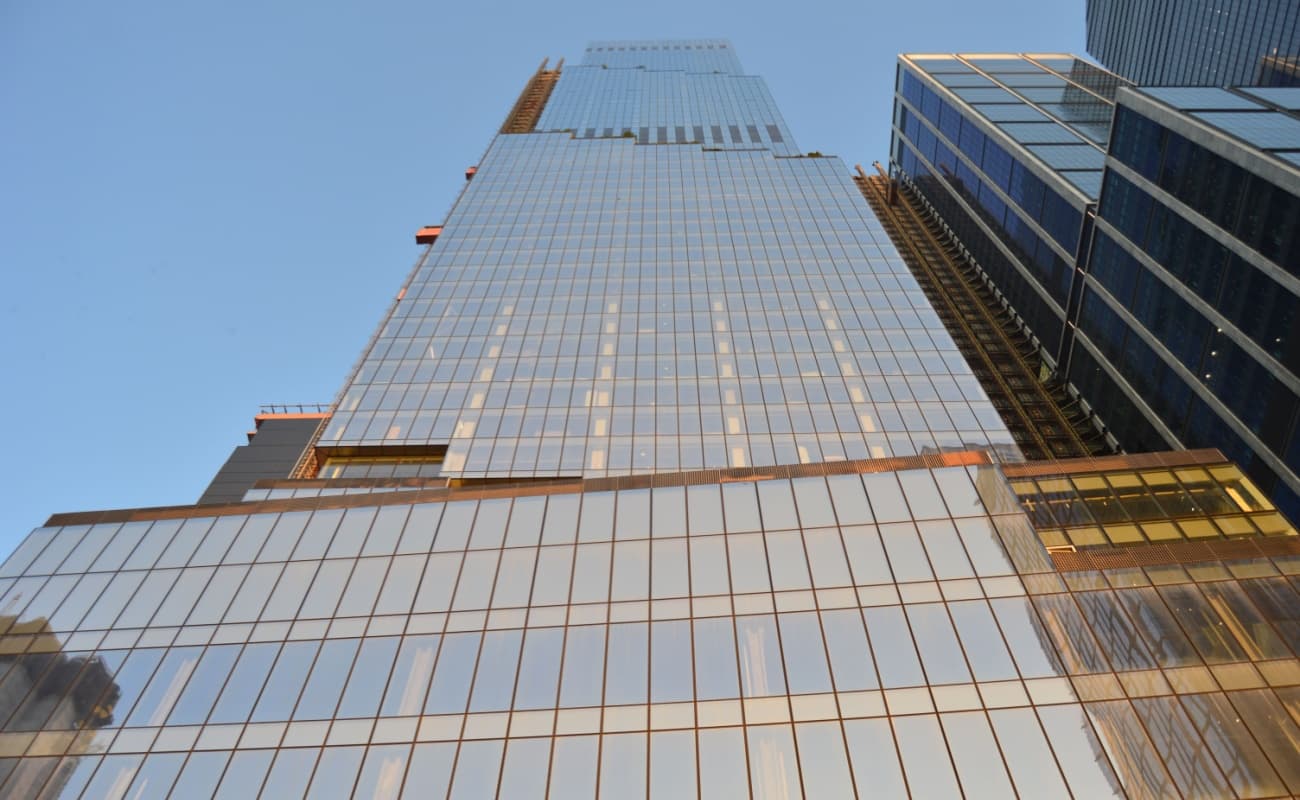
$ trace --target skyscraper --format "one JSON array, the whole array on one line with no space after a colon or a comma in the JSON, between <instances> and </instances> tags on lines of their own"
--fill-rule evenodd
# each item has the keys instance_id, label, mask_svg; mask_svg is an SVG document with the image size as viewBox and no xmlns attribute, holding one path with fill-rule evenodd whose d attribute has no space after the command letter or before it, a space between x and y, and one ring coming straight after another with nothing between
<instances>
[{"instance_id":1,"label":"skyscraper","mask_svg":"<svg viewBox=\"0 0 1300 800\"><path fill-rule=\"evenodd\" d=\"M1087 0L1087 50L1107 68L1142 86L1300 85L1297 63L1300 58L1300 4L1292 0Z\"/></svg>"},{"instance_id":2,"label":"skyscraper","mask_svg":"<svg viewBox=\"0 0 1300 800\"><path fill-rule=\"evenodd\" d=\"M727 41L593 42L579 67L541 67L527 85L448 217L418 234L429 246L329 409L270 409L198 505L54 515L0 567L0 794L52 797L736 797L1161 796L1277 796L1300 790L1294 711L1300 701L1299 536L1251 482L1214 450L1028 463L839 160L799 151L760 79L744 75Z\"/></svg>"}]
</instances>

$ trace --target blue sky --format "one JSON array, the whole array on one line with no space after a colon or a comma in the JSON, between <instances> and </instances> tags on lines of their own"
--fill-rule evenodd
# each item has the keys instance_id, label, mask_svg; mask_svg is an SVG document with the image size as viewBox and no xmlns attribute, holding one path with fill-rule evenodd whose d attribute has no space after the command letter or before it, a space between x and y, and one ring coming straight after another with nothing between
<instances>
[{"instance_id":1,"label":"blue sky","mask_svg":"<svg viewBox=\"0 0 1300 800\"><path fill-rule=\"evenodd\" d=\"M1083 51L1083 0L737 3L678 2L328 2L0 2L0 333L0 413L7 451L0 461L0 556L53 512L192 503L243 436L262 402L330 402L417 255L414 229L441 219L527 79L544 57L578 60L590 38L730 37L747 71L765 77L801 147L866 165L886 156L895 54L906 51Z\"/></svg>"}]
</instances>

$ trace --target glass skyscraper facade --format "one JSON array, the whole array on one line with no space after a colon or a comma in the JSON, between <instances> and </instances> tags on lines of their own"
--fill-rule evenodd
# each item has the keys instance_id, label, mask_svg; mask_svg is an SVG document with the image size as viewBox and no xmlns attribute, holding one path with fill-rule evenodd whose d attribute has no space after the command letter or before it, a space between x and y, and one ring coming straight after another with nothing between
<instances>
[{"instance_id":1,"label":"glass skyscraper facade","mask_svg":"<svg viewBox=\"0 0 1300 800\"><path fill-rule=\"evenodd\" d=\"M255 440L200 505L56 514L0 566L0 796L56 798L392 798L1283 797L1300 788L1300 537L1264 494L1216 450L1022 462L1007 432L839 160L800 153L760 79L744 75L727 41L593 42L580 66L538 72L491 146L330 409L264 414ZM1079 198L1070 194L1034 218L1055 253ZM282 452L316 418L317 436L287 473ZM225 496L260 468L268 472L236 501Z\"/></svg>"},{"instance_id":2,"label":"glass skyscraper facade","mask_svg":"<svg viewBox=\"0 0 1300 800\"><path fill-rule=\"evenodd\" d=\"M1079 325L1100 356L1076 379L1115 411L1110 422L1131 448L1156 447L1171 442L1218 447L1244 467L1294 518L1300 513L1300 434L1296 431L1300 399L1300 341L1294 334L1300 300L1300 160L1300 88L1223 89L1203 88L1145 88L1120 92Z\"/></svg>"},{"instance_id":3,"label":"glass skyscraper facade","mask_svg":"<svg viewBox=\"0 0 1300 800\"><path fill-rule=\"evenodd\" d=\"M997 287L1008 309L1031 337L1045 366L1066 375L1074 336L1073 316L1079 284L1079 264L1086 262L1093 207L1100 191L1115 91L1124 81L1089 63L1064 54L912 55L900 56L897 76L891 158L893 169L934 209L988 280Z\"/></svg>"},{"instance_id":4,"label":"glass skyscraper facade","mask_svg":"<svg viewBox=\"0 0 1300 800\"><path fill-rule=\"evenodd\" d=\"M1087 50L1105 66L1141 86L1159 86L1300 85L1300 5L1293 0L1087 0Z\"/></svg>"},{"instance_id":5,"label":"glass skyscraper facade","mask_svg":"<svg viewBox=\"0 0 1300 800\"><path fill-rule=\"evenodd\" d=\"M1130 452L1184 446L1222 448L1292 515L1300 514L1300 448L1295 443L1297 390L1294 326L1297 296L1300 126L1296 88L1136 88L1094 66L1063 56L906 55L900 58L893 144L893 168L940 216L1039 342L1044 361L1094 413L1112 441Z\"/></svg>"}]
</instances>

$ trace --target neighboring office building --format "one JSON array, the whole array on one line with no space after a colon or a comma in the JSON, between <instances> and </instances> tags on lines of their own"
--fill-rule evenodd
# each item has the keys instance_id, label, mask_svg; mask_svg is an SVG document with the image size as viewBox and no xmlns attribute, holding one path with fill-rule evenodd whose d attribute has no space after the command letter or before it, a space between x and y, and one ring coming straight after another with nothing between
<instances>
[{"instance_id":1,"label":"neighboring office building","mask_svg":"<svg viewBox=\"0 0 1300 800\"><path fill-rule=\"evenodd\" d=\"M1087 51L1107 68L1142 86L1161 86L1300 85L1295 61L1300 55L1300 3L1295 0L1087 0Z\"/></svg>"},{"instance_id":2,"label":"neighboring office building","mask_svg":"<svg viewBox=\"0 0 1300 800\"><path fill-rule=\"evenodd\" d=\"M1295 243L1300 126L1293 89L1221 90L1120 88L1121 81L1092 80L1086 88L1071 81L1048 96L1038 85L1097 70L1081 63L1040 56L902 56L892 158L896 169L939 214L1040 342L1045 361L1100 419L1115 442L1130 452L1181 446L1223 448L1291 515L1300 514L1296 429L1297 389L1294 323L1300 254ZM1116 95L1149 110L1180 134L1168 134L1121 106L1117 128L1124 140L1110 143L1104 195L1101 186L1106 136L1100 127L1078 129L1063 111L1072 106L1110 115ZM1129 181L1137 159L1150 181L1159 178L1192 200L1165 205ZM1064 208L1064 197L1075 201L1057 236L1046 236L1052 202ZM1095 290L1098 279L1116 284L1121 311L1103 305ZM1132 231L1130 253L1115 244L1117 223ZM1141 253L1154 203L1156 217L1146 259L1131 257ZM1056 100L1067 94L1090 101L1067 106ZM1162 136L1172 142L1161 174ZM1055 64L1058 76L1042 77ZM1131 327L1143 334L1124 339Z\"/></svg>"},{"instance_id":3,"label":"neighboring office building","mask_svg":"<svg viewBox=\"0 0 1300 800\"><path fill-rule=\"evenodd\" d=\"M69 656L112 669L112 712L79 729L53 718L37 733L0 720L0 792L45 797L525 797L956 797L1280 796L1300 791L1300 649L1300 537L1240 472L1212 451L1016 464L1010 438L838 159L801 157L760 80L744 75L725 41L593 43L582 66L538 71L400 294L313 443L287 475L283 450L298 432L270 413L202 505L55 515L0 566L0 612L20 620L1 640L0 697L23 693L56 639ZM217 497L266 469L240 503ZM42 690L52 699L74 687L51 679Z\"/></svg>"},{"instance_id":4,"label":"neighboring office building","mask_svg":"<svg viewBox=\"0 0 1300 800\"><path fill-rule=\"evenodd\" d=\"M1086 259L1091 229L1091 212L1100 189L1114 93L1121 80L1093 65L1067 55L983 55L902 55L899 60L891 161L894 173L903 177L937 213L998 291L1023 328L1031 335L1046 369L1062 374L1071 350L1078 289L1078 265Z\"/></svg>"},{"instance_id":5,"label":"neighboring office building","mask_svg":"<svg viewBox=\"0 0 1300 800\"><path fill-rule=\"evenodd\" d=\"M1145 88L1120 92L1079 326L1093 346L1088 363L1073 366L1076 383L1102 407L1122 409L1109 417L1118 437L1133 447L1158 447L1177 441L1191 447L1215 446L1231 456L1293 517L1300 515L1300 431L1296 428L1300 405L1300 337L1295 332L1300 309L1300 114L1300 89Z\"/></svg>"}]
</instances>

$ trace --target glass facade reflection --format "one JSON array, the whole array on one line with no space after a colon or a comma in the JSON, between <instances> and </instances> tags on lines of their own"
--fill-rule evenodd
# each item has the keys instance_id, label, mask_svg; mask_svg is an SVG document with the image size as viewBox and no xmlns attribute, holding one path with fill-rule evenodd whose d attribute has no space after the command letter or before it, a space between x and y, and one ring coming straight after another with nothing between
<instances>
[{"instance_id":1,"label":"glass facade reflection","mask_svg":"<svg viewBox=\"0 0 1300 800\"><path fill-rule=\"evenodd\" d=\"M1291 0L1115 0L1087 0L1087 50L1105 66L1142 86L1300 85L1300 73L1294 68L1300 52L1300 7Z\"/></svg>"},{"instance_id":2,"label":"glass facade reflection","mask_svg":"<svg viewBox=\"0 0 1300 800\"><path fill-rule=\"evenodd\" d=\"M1230 558L1101 540L1057 548L1060 520L1119 513L1147 524L1177 504L1179 526L1203 514L1252 519L1272 508L1254 486L1214 452L997 466L981 451L921 457L728 471L675 473L499 489L488 487L258 501L209 507L61 515L31 535L0 569L0 600L11 626L0 641L0 774L6 796L98 797L152 796L295 797L959 796L1281 796L1300 790L1296 745L1300 736L1300 549L1294 529L1240 531ZM1177 477L1180 499L1161 487L1160 470ZM1124 492L1124 476L1138 477L1147 493ZM1116 488L1104 499L1089 491L1091 480ZM1081 499L1067 500L1053 482L1076 487Z\"/></svg>"},{"instance_id":3,"label":"glass facade reflection","mask_svg":"<svg viewBox=\"0 0 1300 800\"><path fill-rule=\"evenodd\" d=\"M564 69L530 133L499 134L376 336L294 476L261 480L237 502L54 515L0 565L0 796L52 798L379 798L1284 797L1300 790L1300 538L1252 481L1215 451L1025 463L838 159L800 155L760 81L744 75L726 41L593 42L582 66Z\"/></svg>"}]
</instances>

